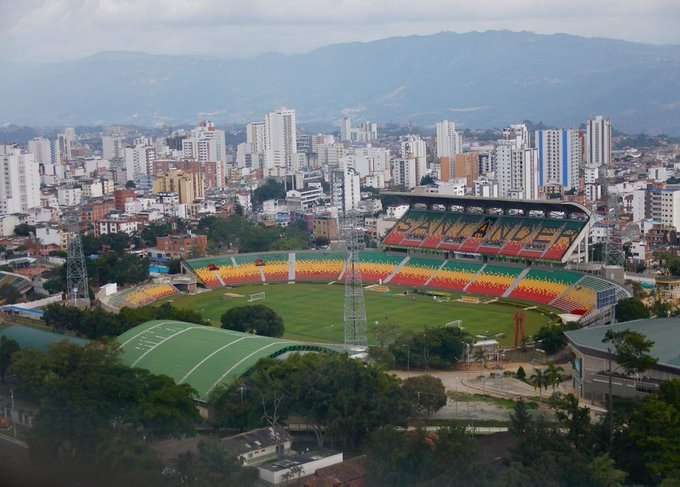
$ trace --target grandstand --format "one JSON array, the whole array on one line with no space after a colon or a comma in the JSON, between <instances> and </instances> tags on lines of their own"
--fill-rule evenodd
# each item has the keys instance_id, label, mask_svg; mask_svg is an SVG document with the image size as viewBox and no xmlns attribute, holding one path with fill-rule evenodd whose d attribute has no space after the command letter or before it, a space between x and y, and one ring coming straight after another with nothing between
<instances>
[{"instance_id":1,"label":"grandstand","mask_svg":"<svg viewBox=\"0 0 680 487\"><path fill-rule=\"evenodd\" d=\"M343 271L345 254L339 253L298 252L295 259L295 280L314 282L328 282L337 280Z\"/></svg>"},{"instance_id":2,"label":"grandstand","mask_svg":"<svg viewBox=\"0 0 680 487\"><path fill-rule=\"evenodd\" d=\"M151 304L161 299L178 294L178 290L172 285L168 283L149 283L143 285L121 291L108 297L108 304L116 309L127 307L135 308Z\"/></svg>"},{"instance_id":3,"label":"grandstand","mask_svg":"<svg viewBox=\"0 0 680 487\"><path fill-rule=\"evenodd\" d=\"M409 210L388 234L383 243L386 248L406 250L425 250L439 252L444 255L457 254L488 256L501 256L513 259L564 263L570 259L587 234L587 229L590 216L585 208L575 203L542 201L494 200L469 197L447 197L409 193L386 193L391 196L401 198L411 206Z\"/></svg>"},{"instance_id":4,"label":"grandstand","mask_svg":"<svg viewBox=\"0 0 680 487\"><path fill-rule=\"evenodd\" d=\"M526 301L548 304L558 297L581 279L582 275L578 273L561 270L555 270L549 271L536 269L532 269L526 275L510 295L510 297Z\"/></svg>"}]
</instances>

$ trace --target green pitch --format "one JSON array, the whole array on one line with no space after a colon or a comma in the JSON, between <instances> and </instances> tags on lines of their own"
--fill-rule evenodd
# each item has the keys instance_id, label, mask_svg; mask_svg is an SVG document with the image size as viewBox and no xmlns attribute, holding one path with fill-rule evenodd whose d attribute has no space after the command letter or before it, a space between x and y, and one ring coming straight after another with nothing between
<instances>
[{"instance_id":1,"label":"green pitch","mask_svg":"<svg viewBox=\"0 0 680 487\"><path fill-rule=\"evenodd\" d=\"M251 304L265 304L279 313L284 320L286 338L306 341L343 342L343 313L344 287L340 285L299 283L291 285L278 284L243 286L229 289L223 288L198 295L168 298L176 307L196 310L218 327L224 311L235 306L248 305L248 294L265 291L266 298ZM474 335L484 335L491 338L499 333L505 333L504 337L498 338L502 344L512 344L514 327L513 316L519 308L502 304L473 304L454 302L435 302L432 297L421 295L403 295L400 289L391 287L389 293L378 293L369 290L365 291L369 336L369 341L374 342L372 329L377 322L387 322L398 325L402 330L418 330L428 326L440 326L454 320L462 320L464 329ZM533 335L541 325L550 320L538 311L525 311L527 317L526 328L527 335ZM240 294L244 297L227 297L225 293Z\"/></svg>"}]
</instances>

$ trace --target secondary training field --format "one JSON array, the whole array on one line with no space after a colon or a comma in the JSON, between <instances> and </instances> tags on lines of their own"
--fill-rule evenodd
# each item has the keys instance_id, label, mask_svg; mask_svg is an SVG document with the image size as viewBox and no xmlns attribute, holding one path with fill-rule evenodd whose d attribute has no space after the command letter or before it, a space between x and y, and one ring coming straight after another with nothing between
<instances>
[{"instance_id":1,"label":"secondary training field","mask_svg":"<svg viewBox=\"0 0 680 487\"><path fill-rule=\"evenodd\" d=\"M248 305L248 294L265 291L267 299L251 304L265 304L279 313L285 321L285 338L308 341L342 342L343 338L343 313L344 289L342 285L312 284L291 284L256 285L236 287L233 291L244 296L240 298L225 296L228 290L223 288L193 296L175 296L169 300L179 308L196 310L218 327L224 311L235 306ZM504 344L512 344L514 326L513 317L519 308L505 304L475 304L454 302L437 302L430 296L412 294L404 295L402 289L392 287L388 293L379 293L366 290L365 295L370 343L376 341L372 331L377 322L394 324L403 330L414 330L443 325L454 320L462 320L464 329L474 335L494 336L502 332L506 335L498 340ZM526 310L526 335L533 335L549 318L534 310Z\"/></svg>"}]
</instances>

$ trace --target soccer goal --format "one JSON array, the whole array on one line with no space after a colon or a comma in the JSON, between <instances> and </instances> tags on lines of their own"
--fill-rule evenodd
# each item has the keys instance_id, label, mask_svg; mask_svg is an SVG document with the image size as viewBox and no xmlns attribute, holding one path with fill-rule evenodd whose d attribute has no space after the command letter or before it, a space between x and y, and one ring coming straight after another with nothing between
<instances>
[{"instance_id":1,"label":"soccer goal","mask_svg":"<svg viewBox=\"0 0 680 487\"><path fill-rule=\"evenodd\" d=\"M454 320L445 324L445 327L457 327L462 329L463 328L462 323L463 325L463 321L461 320Z\"/></svg>"},{"instance_id":2,"label":"soccer goal","mask_svg":"<svg viewBox=\"0 0 680 487\"><path fill-rule=\"evenodd\" d=\"M265 297L265 292L259 292L251 294L249 296L248 302L253 302L261 300L264 300L266 296Z\"/></svg>"}]
</instances>

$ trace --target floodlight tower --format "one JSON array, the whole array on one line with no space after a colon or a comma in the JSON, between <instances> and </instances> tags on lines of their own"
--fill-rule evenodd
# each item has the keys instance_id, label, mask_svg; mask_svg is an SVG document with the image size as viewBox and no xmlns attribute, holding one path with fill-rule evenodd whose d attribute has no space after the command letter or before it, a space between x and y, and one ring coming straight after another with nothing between
<instances>
[{"instance_id":1,"label":"floodlight tower","mask_svg":"<svg viewBox=\"0 0 680 487\"><path fill-rule=\"evenodd\" d=\"M82 244L80 224L80 214L77 207L65 215L64 214L66 230L68 234L67 261L67 273L66 277L67 285L67 300L68 304L78 307L88 307L90 304L90 300L86 264Z\"/></svg>"},{"instance_id":2,"label":"floodlight tower","mask_svg":"<svg viewBox=\"0 0 680 487\"><path fill-rule=\"evenodd\" d=\"M356 213L350 210L344 214L342 227L346 245L346 261L344 277L345 292L344 307L344 343L347 350L360 351L365 351L368 345L367 338L367 322L362 278L359 263L359 251L363 248L364 240L363 229L359 227Z\"/></svg>"}]
</instances>

